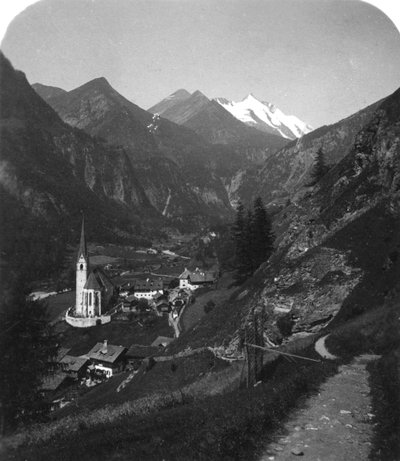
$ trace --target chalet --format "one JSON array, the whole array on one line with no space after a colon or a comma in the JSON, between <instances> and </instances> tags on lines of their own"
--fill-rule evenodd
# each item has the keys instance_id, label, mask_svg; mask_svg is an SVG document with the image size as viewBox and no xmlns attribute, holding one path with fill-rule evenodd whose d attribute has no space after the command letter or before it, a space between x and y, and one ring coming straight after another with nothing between
<instances>
[{"instance_id":1,"label":"chalet","mask_svg":"<svg viewBox=\"0 0 400 461\"><path fill-rule=\"evenodd\" d=\"M65 355L59 362L61 366L64 373L69 377L75 380L79 380L83 378L86 372L89 362L88 358L84 357L77 357L69 355Z\"/></svg>"},{"instance_id":2,"label":"chalet","mask_svg":"<svg viewBox=\"0 0 400 461\"><path fill-rule=\"evenodd\" d=\"M87 356L93 364L94 369L104 373L108 378L121 371L122 371L125 363L126 348L122 346L112 345L107 343L107 339L102 343L98 343L88 352Z\"/></svg>"},{"instance_id":3,"label":"chalet","mask_svg":"<svg viewBox=\"0 0 400 461\"><path fill-rule=\"evenodd\" d=\"M169 297L167 293L162 293L164 294L159 294L155 296L153 300L156 308L158 312L163 313L167 313L171 310L170 309Z\"/></svg>"},{"instance_id":4,"label":"chalet","mask_svg":"<svg viewBox=\"0 0 400 461\"><path fill-rule=\"evenodd\" d=\"M139 280L135 281L134 286L134 296L138 298L152 299L156 296L163 293L163 283L162 279L155 280L149 279L143 280Z\"/></svg>"},{"instance_id":5,"label":"chalet","mask_svg":"<svg viewBox=\"0 0 400 461\"><path fill-rule=\"evenodd\" d=\"M189 271L186 267L184 271L179 277L179 288L183 289L188 288L186 289L194 290L202 286L213 286L217 279L217 274L212 271L204 271L198 268L193 271Z\"/></svg>"},{"instance_id":6,"label":"chalet","mask_svg":"<svg viewBox=\"0 0 400 461\"><path fill-rule=\"evenodd\" d=\"M131 312L136 312L137 310L138 302L138 298L133 295L128 295L123 301L121 307L122 312L126 312L124 313Z\"/></svg>"}]
</instances>

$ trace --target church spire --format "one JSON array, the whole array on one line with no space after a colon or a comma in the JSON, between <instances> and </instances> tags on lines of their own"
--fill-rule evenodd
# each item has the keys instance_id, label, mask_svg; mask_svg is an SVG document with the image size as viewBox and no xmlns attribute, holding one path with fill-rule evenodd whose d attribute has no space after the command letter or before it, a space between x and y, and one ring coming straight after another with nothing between
<instances>
[{"instance_id":1,"label":"church spire","mask_svg":"<svg viewBox=\"0 0 400 461\"><path fill-rule=\"evenodd\" d=\"M87 254L87 249L85 233L85 229L84 224L85 224L84 220L84 216L83 214L82 220L82 224L80 241L80 245L78 253L78 261L81 256L83 256L87 261L88 252Z\"/></svg>"}]
</instances>

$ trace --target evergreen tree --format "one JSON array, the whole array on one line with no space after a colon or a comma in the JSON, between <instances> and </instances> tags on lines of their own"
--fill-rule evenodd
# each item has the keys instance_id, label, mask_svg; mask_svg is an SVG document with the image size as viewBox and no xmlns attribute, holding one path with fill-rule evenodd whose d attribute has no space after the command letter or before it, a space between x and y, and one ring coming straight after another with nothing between
<instances>
[{"instance_id":1,"label":"evergreen tree","mask_svg":"<svg viewBox=\"0 0 400 461\"><path fill-rule=\"evenodd\" d=\"M253 272L264 262L269 258L273 250L274 235L273 235L271 222L263 203L261 197L257 197L254 202L253 207L253 211L251 225L252 268Z\"/></svg>"},{"instance_id":2,"label":"evergreen tree","mask_svg":"<svg viewBox=\"0 0 400 461\"><path fill-rule=\"evenodd\" d=\"M0 383L1 423L2 431L11 429L19 422L34 421L40 419L46 411L46 407L40 393L40 387L42 380L54 367L54 358L57 352L57 345L56 338L47 320L47 308L45 303L37 301L27 300L21 288L2 294L2 304L0 308Z\"/></svg>"},{"instance_id":3,"label":"evergreen tree","mask_svg":"<svg viewBox=\"0 0 400 461\"><path fill-rule=\"evenodd\" d=\"M327 172L329 168L327 166L325 161L324 154L322 148L319 148L315 156L313 168L311 172L311 179L308 185L312 186L318 183L321 179Z\"/></svg>"},{"instance_id":4,"label":"evergreen tree","mask_svg":"<svg viewBox=\"0 0 400 461\"><path fill-rule=\"evenodd\" d=\"M245 215L245 210L242 203L240 201L237 208L236 217L232 232L235 249L235 266L237 270L237 277L238 281L242 281L250 275L251 271L251 266L249 248L249 234L248 221Z\"/></svg>"},{"instance_id":5,"label":"evergreen tree","mask_svg":"<svg viewBox=\"0 0 400 461\"><path fill-rule=\"evenodd\" d=\"M241 282L247 279L262 263L268 259L273 250L273 244L274 238L270 219L266 211L263 202L259 196L254 202L253 211L249 210L245 211L243 205L240 203L237 210L237 214L235 224L233 228L233 237L235 245L235 267L237 271L237 280Z\"/></svg>"}]
</instances>

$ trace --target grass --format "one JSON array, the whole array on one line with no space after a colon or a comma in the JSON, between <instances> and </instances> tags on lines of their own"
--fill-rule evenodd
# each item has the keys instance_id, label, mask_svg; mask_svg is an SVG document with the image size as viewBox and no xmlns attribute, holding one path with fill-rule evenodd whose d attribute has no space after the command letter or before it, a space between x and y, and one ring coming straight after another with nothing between
<instances>
[{"instance_id":1,"label":"grass","mask_svg":"<svg viewBox=\"0 0 400 461\"><path fill-rule=\"evenodd\" d=\"M220 280L218 282L217 289L208 289L203 291L197 290L194 292L195 302L186 307L182 317L182 320L185 331L188 330L199 322L205 315L204 307L208 301L212 300L217 305L221 305L227 300L234 290L231 286L232 282L232 273L224 273Z\"/></svg>"},{"instance_id":2,"label":"grass","mask_svg":"<svg viewBox=\"0 0 400 461\"><path fill-rule=\"evenodd\" d=\"M397 298L378 308L357 317L333 331L327 339L326 344L329 351L335 355L346 358L350 358L363 353L369 353L384 354L400 346L400 323L399 319L400 309L400 300Z\"/></svg>"},{"instance_id":3,"label":"grass","mask_svg":"<svg viewBox=\"0 0 400 461\"><path fill-rule=\"evenodd\" d=\"M47 298L44 300L48 303L48 307L49 317L50 321L54 321L66 311L70 307L75 304L75 291L70 291L69 292L61 293Z\"/></svg>"},{"instance_id":4,"label":"grass","mask_svg":"<svg viewBox=\"0 0 400 461\"><path fill-rule=\"evenodd\" d=\"M99 408L106 405L112 405L121 404L126 401L138 399L152 394L165 393L169 394L199 379L207 373L211 372L215 373L228 367L227 362L215 358L211 352L207 351L187 358L178 358L172 361L157 362L148 372L143 366L134 377L120 392L115 392L118 387L130 374L130 372L125 372L108 380L104 383L96 387L84 395L76 402L72 406L67 406L56 413L57 417L61 417ZM172 363L175 365L171 368Z\"/></svg>"},{"instance_id":5,"label":"grass","mask_svg":"<svg viewBox=\"0 0 400 461\"><path fill-rule=\"evenodd\" d=\"M336 372L336 365L331 363L300 363L287 365L286 361L280 360L277 369L277 378L273 378L255 388L243 389L212 397L188 402L182 401L178 407L171 398L170 404L155 412L157 405L153 405L152 414L126 412L120 411L118 417L106 418L107 411L94 423L82 422L77 431L75 424L71 422L71 429L52 435L48 440L41 442L38 437L31 445L20 446L17 451L9 450L9 459L50 460L54 459L73 460L129 460L133 459L148 460L160 459L171 460L205 460L254 459L258 451L259 444L267 432L272 435L287 414L296 404L301 396L315 392L325 379Z\"/></svg>"}]
</instances>

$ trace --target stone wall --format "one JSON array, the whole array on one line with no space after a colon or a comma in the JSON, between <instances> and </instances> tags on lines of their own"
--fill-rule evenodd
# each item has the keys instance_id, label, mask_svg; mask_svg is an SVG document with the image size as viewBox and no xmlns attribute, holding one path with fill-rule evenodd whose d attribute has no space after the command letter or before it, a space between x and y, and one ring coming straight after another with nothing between
<instances>
[{"instance_id":1,"label":"stone wall","mask_svg":"<svg viewBox=\"0 0 400 461\"><path fill-rule=\"evenodd\" d=\"M111 322L111 316L107 315L93 317L85 318L74 317L70 316L67 311L67 313L65 317L65 319L68 324L74 327L81 328L86 328L96 326L97 322L100 320L101 324L106 324Z\"/></svg>"}]
</instances>

